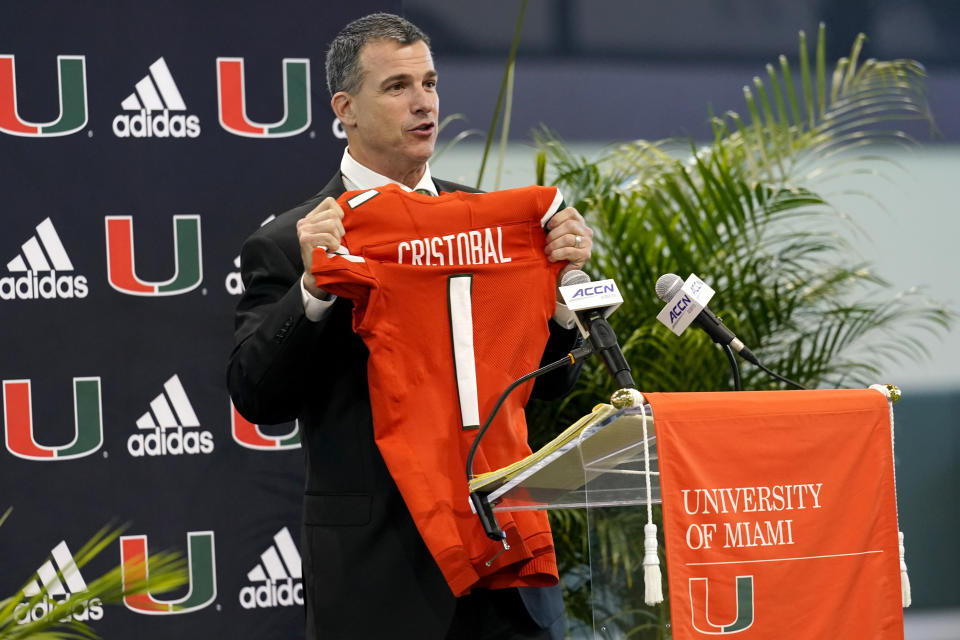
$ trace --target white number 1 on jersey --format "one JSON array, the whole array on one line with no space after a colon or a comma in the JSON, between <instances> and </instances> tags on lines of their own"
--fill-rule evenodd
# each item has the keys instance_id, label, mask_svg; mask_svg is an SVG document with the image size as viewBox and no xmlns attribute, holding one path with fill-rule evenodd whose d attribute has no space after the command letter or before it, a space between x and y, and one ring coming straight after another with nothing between
<instances>
[{"instance_id":1,"label":"white number 1 on jersey","mask_svg":"<svg viewBox=\"0 0 960 640\"><path fill-rule=\"evenodd\" d=\"M462 429L475 429L480 427L476 367L473 336L472 305L472 274L456 274L448 277L448 304L452 342L452 348L461 415Z\"/></svg>"}]
</instances>

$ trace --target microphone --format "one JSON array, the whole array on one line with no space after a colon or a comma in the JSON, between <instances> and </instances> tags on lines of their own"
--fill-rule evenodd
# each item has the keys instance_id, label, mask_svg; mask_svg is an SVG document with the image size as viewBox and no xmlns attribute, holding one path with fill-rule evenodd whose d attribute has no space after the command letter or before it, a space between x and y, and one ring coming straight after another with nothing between
<instances>
[{"instance_id":1,"label":"microphone","mask_svg":"<svg viewBox=\"0 0 960 640\"><path fill-rule=\"evenodd\" d=\"M623 302L613 279L593 282L587 274L580 270L572 270L565 274L561 281L560 292L569 309L575 313L576 322L584 338L589 339L594 351L598 353L603 360L608 370L621 388L636 388L629 365L626 361L618 344L615 332L605 319Z\"/></svg>"},{"instance_id":2,"label":"microphone","mask_svg":"<svg viewBox=\"0 0 960 640\"><path fill-rule=\"evenodd\" d=\"M677 274L669 273L660 276L655 286L657 296L668 305L656 317L679 336L692 322L703 329L716 344L730 347L746 360L757 366L761 366L756 357L733 332L729 330L706 305L714 291L694 274L685 283Z\"/></svg>"}]
</instances>

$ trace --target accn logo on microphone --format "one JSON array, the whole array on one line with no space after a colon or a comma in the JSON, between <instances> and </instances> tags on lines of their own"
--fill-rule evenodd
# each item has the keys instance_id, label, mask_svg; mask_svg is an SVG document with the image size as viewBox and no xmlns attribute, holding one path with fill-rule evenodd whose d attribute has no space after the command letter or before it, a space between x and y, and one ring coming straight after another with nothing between
<instances>
[{"instance_id":1,"label":"accn logo on microphone","mask_svg":"<svg viewBox=\"0 0 960 640\"><path fill-rule=\"evenodd\" d=\"M585 283L559 286L560 294L567 307L572 311L578 311L603 307L610 309L606 315L622 303L623 299L614 280L608 279Z\"/></svg>"},{"instance_id":2,"label":"accn logo on microphone","mask_svg":"<svg viewBox=\"0 0 960 640\"><path fill-rule=\"evenodd\" d=\"M664 308L658 313L657 318L660 322L678 336L684 332L703 309L707 306L715 291L695 274L691 274L681 287L666 304ZM679 277L675 277L678 282Z\"/></svg>"}]
</instances>

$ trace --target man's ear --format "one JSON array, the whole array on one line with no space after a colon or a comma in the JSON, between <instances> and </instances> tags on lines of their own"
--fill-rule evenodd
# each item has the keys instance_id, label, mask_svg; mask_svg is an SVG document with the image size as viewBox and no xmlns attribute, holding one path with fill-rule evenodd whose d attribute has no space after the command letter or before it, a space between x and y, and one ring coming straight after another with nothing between
<instances>
[{"instance_id":1,"label":"man's ear","mask_svg":"<svg viewBox=\"0 0 960 640\"><path fill-rule=\"evenodd\" d=\"M331 107L334 113L344 126L352 126L356 124L356 118L353 109L353 104L352 97L347 92L342 91L335 93L331 100Z\"/></svg>"}]
</instances>

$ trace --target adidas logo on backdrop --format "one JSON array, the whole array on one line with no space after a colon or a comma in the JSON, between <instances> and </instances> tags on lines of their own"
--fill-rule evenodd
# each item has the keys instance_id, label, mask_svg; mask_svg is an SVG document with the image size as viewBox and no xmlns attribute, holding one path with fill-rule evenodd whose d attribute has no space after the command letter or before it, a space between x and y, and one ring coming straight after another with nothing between
<instances>
[{"instance_id":1,"label":"adidas logo on backdrop","mask_svg":"<svg viewBox=\"0 0 960 640\"><path fill-rule=\"evenodd\" d=\"M51 550L52 558L44 562L38 569L35 578L28 583L24 590L24 597L29 599L42 594L42 598L31 607L28 601L17 604L14 609L14 618L18 624L24 624L44 618L57 606L73 595L87 591L87 586L79 571L75 561L65 542L62 541ZM77 603L69 615L61 620L65 622L71 619L83 622L100 620L103 616L103 602L95 597Z\"/></svg>"},{"instance_id":2,"label":"adidas logo on backdrop","mask_svg":"<svg viewBox=\"0 0 960 640\"><path fill-rule=\"evenodd\" d=\"M127 445L128 451L133 457L193 454L210 454L214 449L213 435L210 431L192 429L201 426L178 376L174 375L164 383L164 391L150 402L150 409L137 419L136 424L139 431L128 438Z\"/></svg>"},{"instance_id":3,"label":"adidas logo on backdrop","mask_svg":"<svg viewBox=\"0 0 960 640\"><path fill-rule=\"evenodd\" d=\"M36 234L21 245L21 253L7 263L7 268L13 275L0 277L0 299L5 300L19 299L23 300L85 298L88 294L87 278L82 275L73 275L63 272L72 272L74 267L50 219L46 218L36 226Z\"/></svg>"},{"instance_id":4,"label":"adidas logo on backdrop","mask_svg":"<svg viewBox=\"0 0 960 640\"><path fill-rule=\"evenodd\" d=\"M241 260L240 255L237 255L233 262L235 270L227 274L225 281L225 287L228 293L232 295L239 295L243 293L244 289L240 272ZM270 215L260 223L260 228L275 219L275 215Z\"/></svg>"},{"instance_id":5,"label":"adidas logo on backdrop","mask_svg":"<svg viewBox=\"0 0 960 640\"><path fill-rule=\"evenodd\" d=\"M240 605L245 609L266 608L300 605L304 605L301 565L301 557L294 543L288 528L284 527L273 537L274 543L262 553L260 563L247 574L248 581L259 584L242 587L239 596Z\"/></svg>"},{"instance_id":6,"label":"adidas logo on backdrop","mask_svg":"<svg viewBox=\"0 0 960 640\"><path fill-rule=\"evenodd\" d=\"M136 83L134 92L122 101L121 106L125 112L137 112L134 116L123 113L113 119L113 132L118 137L197 138L200 134L200 125L198 116L172 112L186 112L186 106L166 63L162 56L149 66L149 73Z\"/></svg>"}]
</instances>

